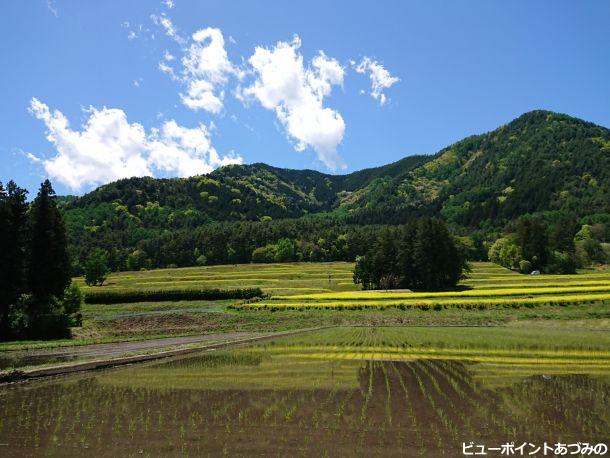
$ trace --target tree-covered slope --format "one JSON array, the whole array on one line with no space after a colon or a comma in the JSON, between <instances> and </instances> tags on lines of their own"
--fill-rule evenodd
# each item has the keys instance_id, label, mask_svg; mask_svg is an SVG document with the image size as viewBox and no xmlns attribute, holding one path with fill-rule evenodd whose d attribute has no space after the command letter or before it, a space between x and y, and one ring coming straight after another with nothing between
<instances>
[{"instance_id":1,"label":"tree-covered slope","mask_svg":"<svg viewBox=\"0 0 610 458\"><path fill-rule=\"evenodd\" d=\"M340 204L355 222L402 222L417 214L440 214L451 222L461 226L476 227L489 224L498 227L523 214L557 210L582 216L610 212L610 130L572 117L546 111L532 111L489 133L469 137L442 150L423 164L396 178L380 178L343 198Z\"/></svg>"},{"instance_id":2,"label":"tree-covered slope","mask_svg":"<svg viewBox=\"0 0 610 458\"><path fill-rule=\"evenodd\" d=\"M337 206L340 194L359 189L380 176L398 178L416 166L428 160L429 156L413 156L385 166L363 170L347 175L330 175L311 170L294 170L277 168L261 163L249 165L231 165L216 170L209 174L182 179L156 179L148 177L123 179L100 187L80 198L65 199L63 204L69 219L85 219L89 225L103 224L114 213L137 219L146 227L187 227L214 221L257 220L268 216L274 219L300 217L311 213L328 212Z\"/></svg>"},{"instance_id":3,"label":"tree-covered slope","mask_svg":"<svg viewBox=\"0 0 610 458\"><path fill-rule=\"evenodd\" d=\"M145 253L146 265L191 265L202 254L212 263L249 262L253 249L286 237L305 243L312 254L308 259L351 259L367 244L368 228L362 232L354 226L403 223L419 216L442 216L462 235L475 233L481 249L483 240L492 241L522 215L541 212L550 227L560 227L565 220L578 229L586 217L602 213L590 221L610 221L610 130L575 118L546 111L533 111L491 132L466 138L431 156L410 156L394 163L345 175L329 175L315 171L282 169L263 164L226 166L207 175L178 179L131 178L105 185L82 197L66 197L59 201L65 217L73 260L81 263L98 246L110 253L114 268L125 268L128 257Z\"/></svg>"}]
</instances>

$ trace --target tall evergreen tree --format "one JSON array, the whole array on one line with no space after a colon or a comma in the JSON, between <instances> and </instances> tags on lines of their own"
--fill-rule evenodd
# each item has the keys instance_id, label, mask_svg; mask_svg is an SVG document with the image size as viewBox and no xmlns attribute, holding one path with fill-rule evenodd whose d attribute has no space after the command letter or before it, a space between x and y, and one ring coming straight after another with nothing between
<instances>
[{"instance_id":1,"label":"tall evergreen tree","mask_svg":"<svg viewBox=\"0 0 610 458\"><path fill-rule=\"evenodd\" d=\"M25 290L25 249L27 241L27 212L28 206L26 200L27 191L17 186L14 181L10 181L5 190L0 182L0 253L3 253L0 257L0 326L1 330L6 331L8 310L10 305L15 303L19 297Z\"/></svg>"},{"instance_id":2,"label":"tall evergreen tree","mask_svg":"<svg viewBox=\"0 0 610 458\"><path fill-rule=\"evenodd\" d=\"M419 281L418 287L427 290L439 290L455 286L459 280L465 265L465 261L453 238L449 232L445 223L441 220L434 218L425 218L418 221L413 255L415 267Z\"/></svg>"},{"instance_id":3,"label":"tall evergreen tree","mask_svg":"<svg viewBox=\"0 0 610 458\"><path fill-rule=\"evenodd\" d=\"M417 287L419 280L417 275L418 273L414 259L414 246L417 235L417 224L412 222L405 225L403 229L400 233L400 237L398 243L398 257L397 262L401 285L410 288Z\"/></svg>"},{"instance_id":4,"label":"tall evergreen tree","mask_svg":"<svg viewBox=\"0 0 610 458\"><path fill-rule=\"evenodd\" d=\"M546 230L546 226L543 221L538 218L528 217L524 217L519 220L517 224L517 243L521 250L521 253L524 259L530 261L533 269L541 269L546 265L549 257L548 240Z\"/></svg>"},{"instance_id":5,"label":"tall evergreen tree","mask_svg":"<svg viewBox=\"0 0 610 458\"><path fill-rule=\"evenodd\" d=\"M385 228L381 233L375 246L373 258L374 277L378 288L390 289L398 287L398 277L399 277L397 265L397 243L395 231L389 228Z\"/></svg>"},{"instance_id":6,"label":"tall evergreen tree","mask_svg":"<svg viewBox=\"0 0 610 458\"><path fill-rule=\"evenodd\" d=\"M366 255L358 258L354 273L354 282L362 284L364 289L390 289L398 287L415 289L436 290L454 287L461 277L463 270L467 268L463 252L458 247L443 221L438 219L423 218L398 230L386 229L382 231L373 247L367 251Z\"/></svg>"},{"instance_id":7,"label":"tall evergreen tree","mask_svg":"<svg viewBox=\"0 0 610 458\"><path fill-rule=\"evenodd\" d=\"M70 284L70 264L67 249L65 228L55 200L55 193L49 180L42 183L36 198L32 204L30 214L31 226L30 260L28 272L28 283L30 291L38 298L46 298L50 296L62 297L65 289Z\"/></svg>"}]
</instances>

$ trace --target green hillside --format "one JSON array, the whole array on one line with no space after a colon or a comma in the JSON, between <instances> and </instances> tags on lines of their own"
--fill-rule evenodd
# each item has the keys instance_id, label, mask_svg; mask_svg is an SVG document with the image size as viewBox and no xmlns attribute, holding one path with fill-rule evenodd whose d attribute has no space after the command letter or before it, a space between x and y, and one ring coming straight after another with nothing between
<instances>
[{"instance_id":1,"label":"green hillside","mask_svg":"<svg viewBox=\"0 0 610 458\"><path fill-rule=\"evenodd\" d=\"M532 111L491 132L472 136L445 148L432 156L408 156L394 163L345 175L331 175L309 170L288 170L261 164L226 166L206 175L180 179L129 178L105 185L79 198L65 198L60 200L67 224L73 258L80 262L97 246L109 252L113 269L125 269L129 255L142 256L147 261L130 266L193 265L203 253L208 263L249 262L253 249L273 243L284 237L311 245L299 250L309 250L305 260L352 260L380 225L403 223L417 216L443 216L459 234L476 234L479 239L490 239L511 225L514 220L525 214L541 214L551 226L568 217L573 222L589 218L610 223L610 130L576 118L546 111Z\"/></svg>"},{"instance_id":2,"label":"green hillside","mask_svg":"<svg viewBox=\"0 0 610 458\"><path fill-rule=\"evenodd\" d=\"M610 130L572 117L545 111L532 111L489 133L469 137L442 150L423 164L396 178L381 177L342 199L341 204L356 222L401 222L416 214L440 214L449 221L467 227L479 227L483 224L501 227L507 222L523 214L547 211L565 211L580 216L610 212Z\"/></svg>"}]
</instances>

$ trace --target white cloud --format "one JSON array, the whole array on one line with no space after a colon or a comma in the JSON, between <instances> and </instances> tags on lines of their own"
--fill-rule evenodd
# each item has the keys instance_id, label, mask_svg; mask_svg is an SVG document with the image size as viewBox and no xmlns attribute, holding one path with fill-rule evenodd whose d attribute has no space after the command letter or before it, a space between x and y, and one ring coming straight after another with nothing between
<instances>
[{"instance_id":1,"label":"white cloud","mask_svg":"<svg viewBox=\"0 0 610 458\"><path fill-rule=\"evenodd\" d=\"M193 80L188 83L187 95L179 94L184 105L193 110L203 109L212 113L219 113L223 106L222 98L224 97L224 93L222 90L217 96L215 93L215 88L213 84L205 80Z\"/></svg>"},{"instance_id":2,"label":"white cloud","mask_svg":"<svg viewBox=\"0 0 610 458\"><path fill-rule=\"evenodd\" d=\"M382 92L400 80L399 78L392 76L384 66L378 62L365 56L357 66L353 61L351 62L357 72L363 74L368 72L371 83L371 96L375 99L379 101L380 105L384 105L387 101L386 95Z\"/></svg>"},{"instance_id":3,"label":"white cloud","mask_svg":"<svg viewBox=\"0 0 610 458\"><path fill-rule=\"evenodd\" d=\"M167 50L165 50L163 57L164 60L168 62L173 61L175 57Z\"/></svg>"},{"instance_id":4,"label":"white cloud","mask_svg":"<svg viewBox=\"0 0 610 458\"><path fill-rule=\"evenodd\" d=\"M174 1L172 0L165 0L161 2L163 3L162 4L166 6L168 9L172 9L174 6Z\"/></svg>"},{"instance_id":5,"label":"white cloud","mask_svg":"<svg viewBox=\"0 0 610 458\"><path fill-rule=\"evenodd\" d=\"M20 154L27 158L30 162L35 164L43 162L42 161L42 159L30 152L23 151L22 149L18 148L13 148L12 150L13 154Z\"/></svg>"},{"instance_id":6,"label":"white cloud","mask_svg":"<svg viewBox=\"0 0 610 458\"><path fill-rule=\"evenodd\" d=\"M222 32L216 28L210 27L196 31L192 36L192 43L186 50L182 60L184 80L187 88L186 94L180 94L183 103L188 107L194 110L203 109L212 113L218 113L222 109L224 93L222 89L227 83L230 76L240 74L229 60L225 47L225 42Z\"/></svg>"},{"instance_id":7,"label":"white cloud","mask_svg":"<svg viewBox=\"0 0 610 458\"><path fill-rule=\"evenodd\" d=\"M47 105L32 97L29 109L34 116L45 123L47 138L56 148L57 154L51 159L41 160L48 175L75 190L80 190L83 186L105 183L122 178L137 176L151 176L155 170L173 172L180 176L189 176L200 173L206 173L219 166L231 163L241 163L241 158L233 155L221 157L211 145L209 130L203 125L191 129L180 126L173 120L166 121L160 129L154 129L148 135L143 126L137 123L129 123L123 110L106 108L98 109L92 108L88 109L89 117L80 131L71 129L67 119L58 109L52 112Z\"/></svg>"},{"instance_id":8,"label":"white cloud","mask_svg":"<svg viewBox=\"0 0 610 458\"><path fill-rule=\"evenodd\" d=\"M143 82L143 78L140 77L140 78L133 80L133 84L134 86L139 88L141 83Z\"/></svg>"},{"instance_id":9,"label":"white cloud","mask_svg":"<svg viewBox=\"0 0 610 458\"><path fill-rule=\"evenodd\" d=\"M159 16L155 15L154 14L150 16L152 20L155 25L160 25L165 30L165 34L179 44L183 45L186 41L178 32L171 19L167 17L165 13L163 13Z\"/></svg>"},{"instance_id":10,"label":"white cloud","mask_svg":"<svg viewBox=\"0 0 610 458\"><path fill-rule=\"evenodd\" d=\"M90 116L80 132L70 129L68 119L58 110L51 112L47 105L34 98L30 102L30 110L34 116L45 123L47 130L47 139L56 147L58 154L51 159L43 161L45 169L49 175L71 188L78 190L84 185L103 183L126 177L152 175L144 154L146 147L146 135L143 127L138 123L128 124L124 111L117 109L90 110Z\"/></svg>"},{"instance_id":11,"label":"white cloud","mask_svg":"<svg viewBox=\"0 0 610 458\"><path fill-rule=\"evenodd\" d=\"M324 97L330 94L333 85L342 85L345 71L338 62L321 52L313 59L308 67L304 66L303 57L298 51L302 42L296 35L291 43L279 42L272 48L256 47L254 54L248 60L257 77L253 84L243 90L243 96L256 98L265 108L275 111L277 117L283 126L288 136L296 140L295 150L302 151L309 145L316 151L318 159L330 169L341 169L347 167L337 152L337 147L342 141L345 129L344 120L338 112L323 106Z\"/></svg>"},{"instance_id":12,"label":"white cloud","mask_svg":"<svg viewBox=\"0 0 610 458\"><path fill-rule=\"evenodd\" d=\"M173 119L164 123L160 130L154 130L149 146L150 151L149 162L157 169L175 173L179 176L188 176L207 173L221 166L237 163L242 163L242 158L233 154L221 158L210 143L210 132L203 124L195 128L186 128L178 125Z\"/></svg>"}]
</instances>

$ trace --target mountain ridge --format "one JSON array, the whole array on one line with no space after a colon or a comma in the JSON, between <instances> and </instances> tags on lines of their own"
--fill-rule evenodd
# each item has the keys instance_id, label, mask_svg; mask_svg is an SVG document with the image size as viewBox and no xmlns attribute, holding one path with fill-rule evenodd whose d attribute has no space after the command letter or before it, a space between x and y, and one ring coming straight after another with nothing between
<instances>
[{"instance_id":1,"label":"mountain ridge","mask_svg":"<svg viewBox=\"0 0 610 458\"><path fill-rule=\"evenodd\" d=\"M524 165L532 166L535 172L548 171L548 167L533 166L542 161L561 161L555 166L565 169L578 152L594 152L595 140L600 150L606 151L610 137L610 130L580 119L544 110L535 110L526 113L512 121L484 134L471 135L442 149L434 155L413 155L385 165L365 169L342 175L332 175L317 171L280 168L262 163L224 166L207 174L184 178L129 178L110 183L66 203L67 209L117 202L127 206L130 211L151 202L174 209L189 208L201 213L200 222L240 220L255 220L266 217L277 218L294 218L313 213L334 212L348 216L357 222L383 222L387 219L398 222L413 215L440 212L444 217L464 225L478 225L478 212L487 218L511 218L517 213L526 213L557 208L557 196L539 196L541 186L558 191L551 180L569 177L572 183L575 170L564 170L563 174L551 170L546 180L529 172ZM584 166L599 185L607 185L609 175L602 171L608 160L606 154ZM487 180L497 181L494 189L488 189L481 183ZM538 183L538 188L526 185L531 180ZM519 199L532 201L527 205L518 204ZM395 218L397 210L404 218ZM533 150L542 157L536 159ZM576 186L578 192L582 192L582 186ZM495 205L488 200L495 199Z\"/></svg>"},{"instance_id":2,"label":"mountain ridge","mask_svg":"<svg viewBox=\"0 0 610 458\"><path fill-rule=\"evenodd\" d=\"M185 178L129 178L105 185L81 197L60 200L67 227L72 257L81 265L98 246L109 253L113 269L174 265L193 265L203 253L209 263L250 262L253 250L287 237L313 250L306 259L352 260L383 225L396 225L421 216L443 217L455 233L470 237L483 257L484 245L511 229L516 220L527 215L539 215L550 227L577 226L591 222L604 222L610 225L610 130L577 118L536 109L490 132L469 136L429 156L408 156L396 162L343 175L331 175L311 170L283 169L264 164L226 166L208 174Z\"/></svg>"}]
</instances>

